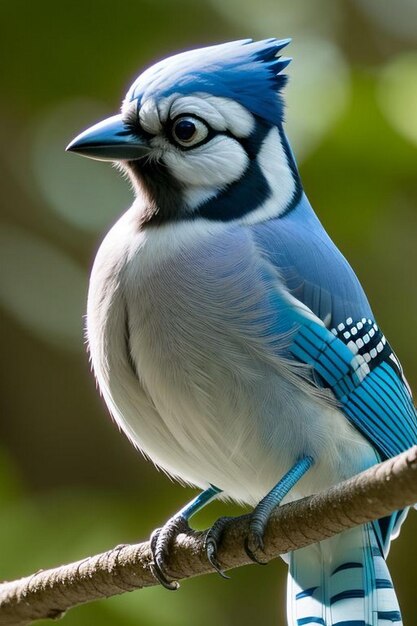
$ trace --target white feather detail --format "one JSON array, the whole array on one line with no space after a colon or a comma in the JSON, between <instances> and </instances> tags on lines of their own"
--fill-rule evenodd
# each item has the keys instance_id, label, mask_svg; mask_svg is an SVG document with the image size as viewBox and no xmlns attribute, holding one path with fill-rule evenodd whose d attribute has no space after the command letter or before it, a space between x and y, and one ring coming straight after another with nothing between
<instances>
[{"instance_id":1,"label":"white feather detail","mask_svg":"<svg viewBox=\"0 0 417 626\"><path fill-rule=\"evenodd\" d=\"M213 96L205 93L198 93L185 96L175 93L156 102L153 98L149 98L142 103L139 112L140 123L145 130L154 134L160 133L163 125L167 122L168 118L173 119L182 114L188 114L198 116L209 124L214 130L221 131L229 130L235 136L240 138L249 136L254 129L255 123L254 116L241 105L231 99ZM131 103L127 103L124 108L128 107Z\"/></svg>"},{"instance_id":2,"label":"white feather detail","mask_svg":"<svg viewBox=\"0 0 417 626\"><path fill-rule=\"evenodd\" d=\"M186 97L179 98L172 103L169 113L170 118L173 119L180 115L194 115L199 117L209 124L213 129L223 131L227 129L227 124L225 119L217 109L213 105L199 97L191 96L184 96Z\"/></svg>"},{"instance_id":3,"label":"white feather detail","mask_svg":"<svg viewBox=\"0 0 417 626\"><path fill-rule=\"evenodd\" d=\"M255 121L254 117L247 109L237 102L232 99L209 95L205 93L200 93L198 96L214 106L226 121L226 126L234 136L242 138L248 137L253 131L255 127Z\"/></svg>"},{"instance_id":4,"label":"white feather detail","mask_svg":"<svg viewBox=\"0 0 417 626\"><path fill-rule=\"evenodd\" d=\"M160 120L156 102L150 98L144 102L139 111L139 120L141 125L144 130L152 134L159 134L162 130L162 125Z\"/></svg>"},{"instance_id":5,"label":"white feather detail","mask_svg":"<svg viewBox=\"0 0 417 626\"><path fill-rule=\"evenodd\" d=\"M177 99L181 97L181 94L177 93L172 94L159 100L157 104L159 116L162 123L166 122L168 118L170 109L173 102Z\"/></svg>"},{"instance_id":6,"label":"white feather detail","mask_svg":"<svg viewBox=\"0 0 417 626\"><path fill-rule=\"evenodd\" d=\"M162 160L176 179L185 184L196 187L200 186L221 188L239 179L247 167L249 159L246 152L237 140L224 135L218 135L209 142L191 150L183 151L174 148L165 152L162 156Z\"/></svg>"},{"instance_id":7,"label":"white feather detail","mask_svg":"<svg viewBox=\"0 0 417 626\"><path fill-rule=\"evenodd\" d=\"M237 224L227 225L201 220L168 224L140 231L137 218L138 207L134 206L111 230L99 250L92 273L88 305L87 328L91 357L101 391L116 421L133 442L158 465L175 477L204 488L213 483L234 499L253 504L270 490L301 454L310 453L318 462L291 493L291 499L314 492L355 473L374 462L372 450L359 433L353 429L339 409L302 380L308 368L290 363L278 355L287 339L266 332L268 294L262 278L265 261L258 253L248 231ZM276 289L283 289L277 276Z\"/></svg>"},{"instance_id":8,"label":"white feather detail","mask_svg":"<svg viewBox=\"0 0 417 626\"><path fill-rule=\"evenodd\" d=\"M271 189L271 195L264 203L255 210L247 214L241 221L247 224L252 224L279 216L288 206L295 192L295 183L281 139L279 132L277 127L273 127L269 132L264 141L258 155L257 160L262 172L266 179Z\"/></svg>"},{"instance_id":9,"label":"white feather detail","mask_svg":"<svg viewBox=\"0 0 417 626\"><path fill-rule=\"evenodd\" d=\"M220 191L215 187L187 187L183 192L184 200L186 205L188 209L192 210L203 204L207 201L215 197Z\"/></svg>"},{"instance_id":10,"label":"white feather detail","mask_svg":"<svg viewBox=\"0 0 417 626\"><path fill-rule=\"evenodd\" d=\"M178 115L187 113L196 115L207 121L213 129L221 131L227 129L235 136L240 138L247 137L252 133L255 127L255 121L253 115L240 104L229 98L225 98L211 95L207 93L201 92L175 100L172 104L169 113L171 120Z\"/></svg>"}]
</instances>

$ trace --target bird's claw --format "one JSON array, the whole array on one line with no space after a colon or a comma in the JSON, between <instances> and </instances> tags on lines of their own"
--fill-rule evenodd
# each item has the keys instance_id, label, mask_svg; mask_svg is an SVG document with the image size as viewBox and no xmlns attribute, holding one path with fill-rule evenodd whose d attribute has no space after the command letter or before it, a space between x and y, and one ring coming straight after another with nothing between
<instances>
[{"instance_id":1,"label":"bird's claw","mask_svg":"<svg viewBox=\"0 0 417 626\"><path fill-rule=\"evenodd\" d=\"M227 579L231 578L225 574L225 573L217 558L217 554L218 546L221 542L222 535L225 529L233 518L227 517L220 517L209 530L206 535L204 542L204 548L207 558L213 567L223 578Z\"/></svg>"},{"instance_id":2,"label":"bird's claw","mask_svg":"<svg viewBox=\"0 0 417 626\"><path fill-rule=\"evenodd\" d=\"M261 551L264 554L264 548L263 533L261 532L250 529L248 534L244 542L244 548L247 555L252 561L260 565L267 565L267 562L261 561L258 556Z\"/></svg>"},{"instance_id":3,"label":"bird's claw","mask_svg":"<svg viewBox=\"0 0 417 626\"><path fill-rule=\"evenodd\" d=\"M212 539L208 539L205 544L205 549L207 557L209 561L213 567L223 578L227 579L231 578L227 575L226 575L219 562L217 559L217 543Z\"/></svg>"},{"instance_id":4,"label":"bird's claw","mask_svg":"<svg viewBox=\"0 0 417 626\"><path fill-rule=\"evenodd\" d=\"M162 586L169 590L177 590L180 586L178 581L172 579L171 575L167 572L167 563L169 560L169 552L172 545L173 541L178 534L182 532L187 532L189 528L188 524L184 517L180 516L173 516L164 526L153 531L150 540L150 546L153 559L150 564L150 568L152 573Z\"/></svg>"},{"instance_id":5,"label":"bird's claw","mask_svg":"<svg viewBox=\"0 0 417 626\"><path fill-rule=\"evenodd\" d=\"M158 560L154 558L154 561L150 563L150 569L153 575L156 579L162 586L168 590L176 591L180 586L177 580L168 580L163 572L162 564L158 564Z\"/></svg>"}]
</instances>

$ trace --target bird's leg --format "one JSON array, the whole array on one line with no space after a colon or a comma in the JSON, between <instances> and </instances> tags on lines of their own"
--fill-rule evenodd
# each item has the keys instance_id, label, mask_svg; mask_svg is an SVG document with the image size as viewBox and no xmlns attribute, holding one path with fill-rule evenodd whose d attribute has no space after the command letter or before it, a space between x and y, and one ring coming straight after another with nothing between
<instances>
[{"instance_id":1,"label":"bird's leg","mask_svg":"<svg viewBox=\"0 0 417 626\"><path fill-rule=\"evenodd\" d=\"M263 539L266 526L269 518L274 508L280 504L283 499L294 486L311 467L313 464L313 457L307 456L302 458L290 469L270 492L260 501L251 514L249 526L249 532L245 541L245 551L252 560L258 563L263 564L256 556L256 552L263 551L264 545Z\"/></svg>"},{"instance_id":2,"label":"bird's leg","mask_svg":"<svg viewBox=\"0 0 417 626\"><path fill-rule=\"evenodd\" d=\"M268 520L273 510L294 486L311 467L314 462L311 456L305 456L300 459L283 477L277 484L258 504L249 516L249 531L245 541L245 550L249 557L255 562L261 564L265 564L257 558L256 553L263 550L263 537ZM217 559L217 548L221 541L222 535L225 529L231 522L234 518L223 517L218 519L208 532L205 539L205 548L207 556L214 567L224 576L224 573Z\"/></svg>"},{"instance_id":3,"label":"bird's leg","mask_svg":"<svg viewBox=\"0 0 417 626\"><path fill-rule=\"evenodd\" d=\"M189 531L188 521L191 517L205 506L219 494L221 490L211 485L209 488L202 492L191 501L166 522L164 526L153 531L150 541L153 560L150 565L152 573L159 582L166 588L170 590L175 590L179 588L179 583L171 578L167 572L166 565L169 559L169 551L174 539L179 533Z\"/></svg>"}]
</instances>

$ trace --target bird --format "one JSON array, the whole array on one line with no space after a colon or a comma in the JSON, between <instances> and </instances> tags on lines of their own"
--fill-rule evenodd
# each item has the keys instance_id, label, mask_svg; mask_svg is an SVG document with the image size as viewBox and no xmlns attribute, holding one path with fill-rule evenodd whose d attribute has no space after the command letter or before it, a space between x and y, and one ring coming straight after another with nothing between
<instances>
[{"instance_id":1,"label":"bird","mask_svg":"<svg viewBox=\"0 0 417 626\"><path fill-rule=\"evenodd\" d=\"M411 447L417 440L417 418L410 390L399 361L377 323L363 288L350 265L330 238L308 200L285 129L284 106L285 69L291 61L281 53L291 40L271 38L260 41L246 39L181 52L147 67L132 84L122 104L121 112L85 130L70 143L67 150L89 158L113 162L131 182L135 197L133 203L106 235L95 258L90 280L87 308L87 337L92 366L102 395L114 420L136 448L173 479L200 488L202 492L152 534L152 572L168 590L179 587L167 566L171 541L197 511L217 497L253 506L245 548L252 560L262 562L263 534L273 507L321 491ZM400 608L385 558L408 511L404 510L286 555L288 567L287 617L289 626L384 626L402 623ZM228 518L219 518L206 535L205 548L210 562L224 576L217 553Z\"/></svg>"}]
</instances>

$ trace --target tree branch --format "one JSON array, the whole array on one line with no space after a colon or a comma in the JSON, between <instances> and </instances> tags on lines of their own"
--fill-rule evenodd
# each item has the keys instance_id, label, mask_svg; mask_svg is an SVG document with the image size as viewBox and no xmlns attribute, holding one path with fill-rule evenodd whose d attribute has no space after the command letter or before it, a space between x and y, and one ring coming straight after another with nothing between
<instances>
[{"instance_id":1,"label":"tree branch","mask_svg":"<svg viewBox=\"0 0 417 626\"><path fill-rule=\"evenodd\" d=\"M272 515L265 534L265 561L285 553L325 539L353 527L379 518L417 502L417 445L402 454L370 469L322 493L277 508ZM151 558L149 542L139 544L119 546L105 553L53 569L38 572L26 578L0 584L0 626L23 626L37 619L59 617L68 609L79 604L157 584L151 573L149 565ZM191 532L178 536L172 548L170 570L177 580L208 573L213 571L203 552L203 533ZM226 570L250 563L243 547L243 541L248 529L248 515L237 518L226 531L217 557Z\"/></svg>"}]
</instances>

